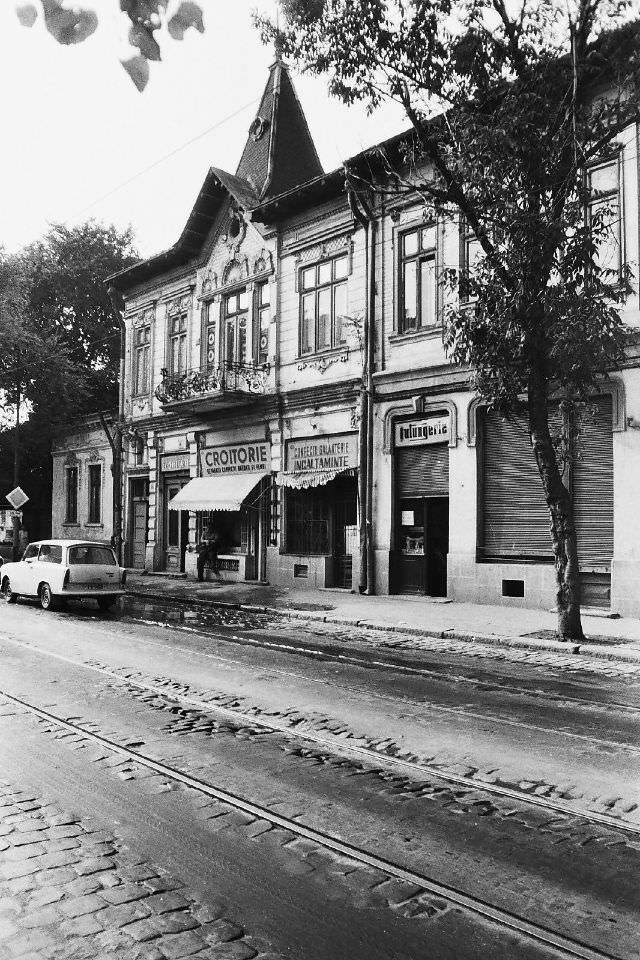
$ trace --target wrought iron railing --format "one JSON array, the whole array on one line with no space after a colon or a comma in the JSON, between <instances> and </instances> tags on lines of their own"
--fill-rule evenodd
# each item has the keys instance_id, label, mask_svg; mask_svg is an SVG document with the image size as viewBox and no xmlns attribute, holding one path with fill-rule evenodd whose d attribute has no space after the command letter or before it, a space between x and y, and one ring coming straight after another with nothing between
<instances>
[{"instance_id":1,"label":"wrought iron railing","mask_svg":"<svg viewBox=\"0 0 640 960\"><path fill-rule=\"evenodd\" d=\"M243 393L259 395L265 393L267 381L270 370L270 364L257 365L224 361L220 366L190 369L180 374L170 375L166 368L161 370L162 380L155 390L155 395L161 403L166 403L187 400L212 394Z\"/></svg>"}]
</instances>

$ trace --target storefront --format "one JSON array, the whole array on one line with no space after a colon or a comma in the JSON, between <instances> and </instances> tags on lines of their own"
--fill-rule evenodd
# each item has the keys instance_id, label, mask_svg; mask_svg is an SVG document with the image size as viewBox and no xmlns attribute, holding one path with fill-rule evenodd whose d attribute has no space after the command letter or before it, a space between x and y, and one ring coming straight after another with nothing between
<instances>
[{"instance_id":1,"label":"storefront","mask_svg":"<svg viewBox=\"0 0 640 960\"><path fill-rule=\"evenodd\" d=\"M392 592L447 596L447 556L449 548L449 453L450 419L449 412L430 416L396 421L394 426L395 562L392 566Z\"/></svg>"},{"instance_id":2,"label":"storefront","mask_svg":"<svg viewBox=\"0 0 640 960\"><path fill-rule=\"evenodd\" d=\"M315 586L335 586L350 589L355 581L354 566L357 560L358 524L357 491L358 441L356 433L289 440L286 446L286 470L277 475L277 483L283 489L281 539L281 570L288 569L292 581L312 582Z\"/></svg>"},{"instance_id":3,"label":"storefront","mask_svg":"<svg viewBox=\"0 0 640 960\"><path fill-rule=\"evenodd\" d=\"M171 502L189 482L189 452L165 453L160 457L162 518L162 569L171 572L185 572L185 564L189 530L188 515L176 513L170 508Z\"/></svg>"},{"instance_id":4,"label":"storefront","mask_svg":"<svg viewBox=\"0 0 640 960\"><path fill-rule=\"evenodd\" d=\"M262 580L266 578L266 547L269 534L269 515L271 475L271 457L270 444L262 439L243 443L203 446L199 452L198 477L191 479L168 504L170 512L187 520L194 513L197 521L185 562L186 573L195 573L196 567L195 545L201 540L205 529L214 530L217 538L219 571L225 580Z\"/></svg>"}]
</instances>

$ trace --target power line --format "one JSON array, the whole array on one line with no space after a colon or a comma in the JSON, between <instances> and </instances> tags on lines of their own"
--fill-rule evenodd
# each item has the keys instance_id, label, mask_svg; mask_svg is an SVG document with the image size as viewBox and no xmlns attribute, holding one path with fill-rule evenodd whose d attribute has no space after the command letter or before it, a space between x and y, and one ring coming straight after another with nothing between
<instances>
[{"instance_id":1,"label":"power line","mask_svg":"<svg viewBox=\"0 0 640 960\"><path fill-rule=\"evenodd\" d=\"M80 217L86 212L118 192L150 171L173 157L191 145L209 134L259 102L259 98L255 98L209 127L166 154L154 161L146 167L132 175L64 220L65 224Z\"/></svg>"}]
</instances>

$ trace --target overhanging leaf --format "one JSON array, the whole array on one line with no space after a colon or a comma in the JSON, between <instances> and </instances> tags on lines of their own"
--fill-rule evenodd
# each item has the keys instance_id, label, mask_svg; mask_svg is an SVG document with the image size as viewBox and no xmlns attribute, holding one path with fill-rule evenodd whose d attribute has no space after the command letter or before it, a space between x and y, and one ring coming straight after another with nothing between
<instances>
[{"instance_id":1,"label":"overhanging leaf","mask_svg":"<svg viewBox=\"0 0 640 960\"><path fill-rule=\"evenodd\" d=\"M95 32L98 25L98 15L93 11L78 7L70 9L64 8L58 0L42 0L43 11L46 28L59 44L68 45L82 42Z\"/></svg>"},{"instance_id":2,"label":"overhanging leaf","mask_svg":"<svg viewBox=\"0 0 640 960\"><path fill-rule=\"evenodd\" d=\"M132 80L136 87L140 92L144 90L149 80L149 66L148 61L141 53L126 60L120 60L121 64Z\"/></svg>"},{"instance_id":3,"label":"overhanging leaf","mask_svg":"<svg viewBox=\"0 0 640 960\"><path fill-rule=\"evenodd\" d=\"M202 34L204 31L204 27L202 10L199 4L188 0L183 1L168 22L167 27L170 35L173 39L182 40L186 31L192 27Z\"/></svg>"},{"instance_id":4,"label":"overhanging leaf","mask_svg":"<svg viewBox=\"0 0 640 960\"><path fill-rule=\"evenodd\" d=\"M21 25L28 28L32 27L36 21L38 16L38 9L32 4L22 4L16 10L16 14Z\"/></svg>"}]
</instances>

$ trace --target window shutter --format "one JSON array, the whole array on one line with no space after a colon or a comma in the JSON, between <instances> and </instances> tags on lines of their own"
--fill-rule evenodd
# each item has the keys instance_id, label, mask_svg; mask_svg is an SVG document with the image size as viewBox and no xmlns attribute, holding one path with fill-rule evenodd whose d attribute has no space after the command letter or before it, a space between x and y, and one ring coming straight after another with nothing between
<instances>
[{"instance_id":1,"label":"window shutter","mask_svg":"<svg viewBox=\"0 0 640 960\"><path fill-rule=\"evenodd\" d=\"M449 496L449 448L447 444L430 444L422 446L399 448L396 453L397 484L399 496L405 498L435 496Z\"/></svg>"},{"instance_id":2,"label":"window shutter","mask_svg":"<svg viewBox=\"0 0 640 960\"><path fill-rule=\"evenodd\" d=\"M572 487L578 544L578 556L581 565L609 565L613 556L613 447L612 424L612 397L607 395L597 398L593 403L595 415L584 422L573 468Z\"/></svg>"},{"instance_id":3,"label":"window shutter","mask_svg":"<svg viewBox=\"0 0 640 960\"><path fill-rule=\"evenodd\" d=\"M485 557L551 557L552 551L549 527L550 519L537 466L533 455L528 428L524 419L505 420L492 410L484 413L483 471L482 552Z\"/></svg>"}]
</instances>

